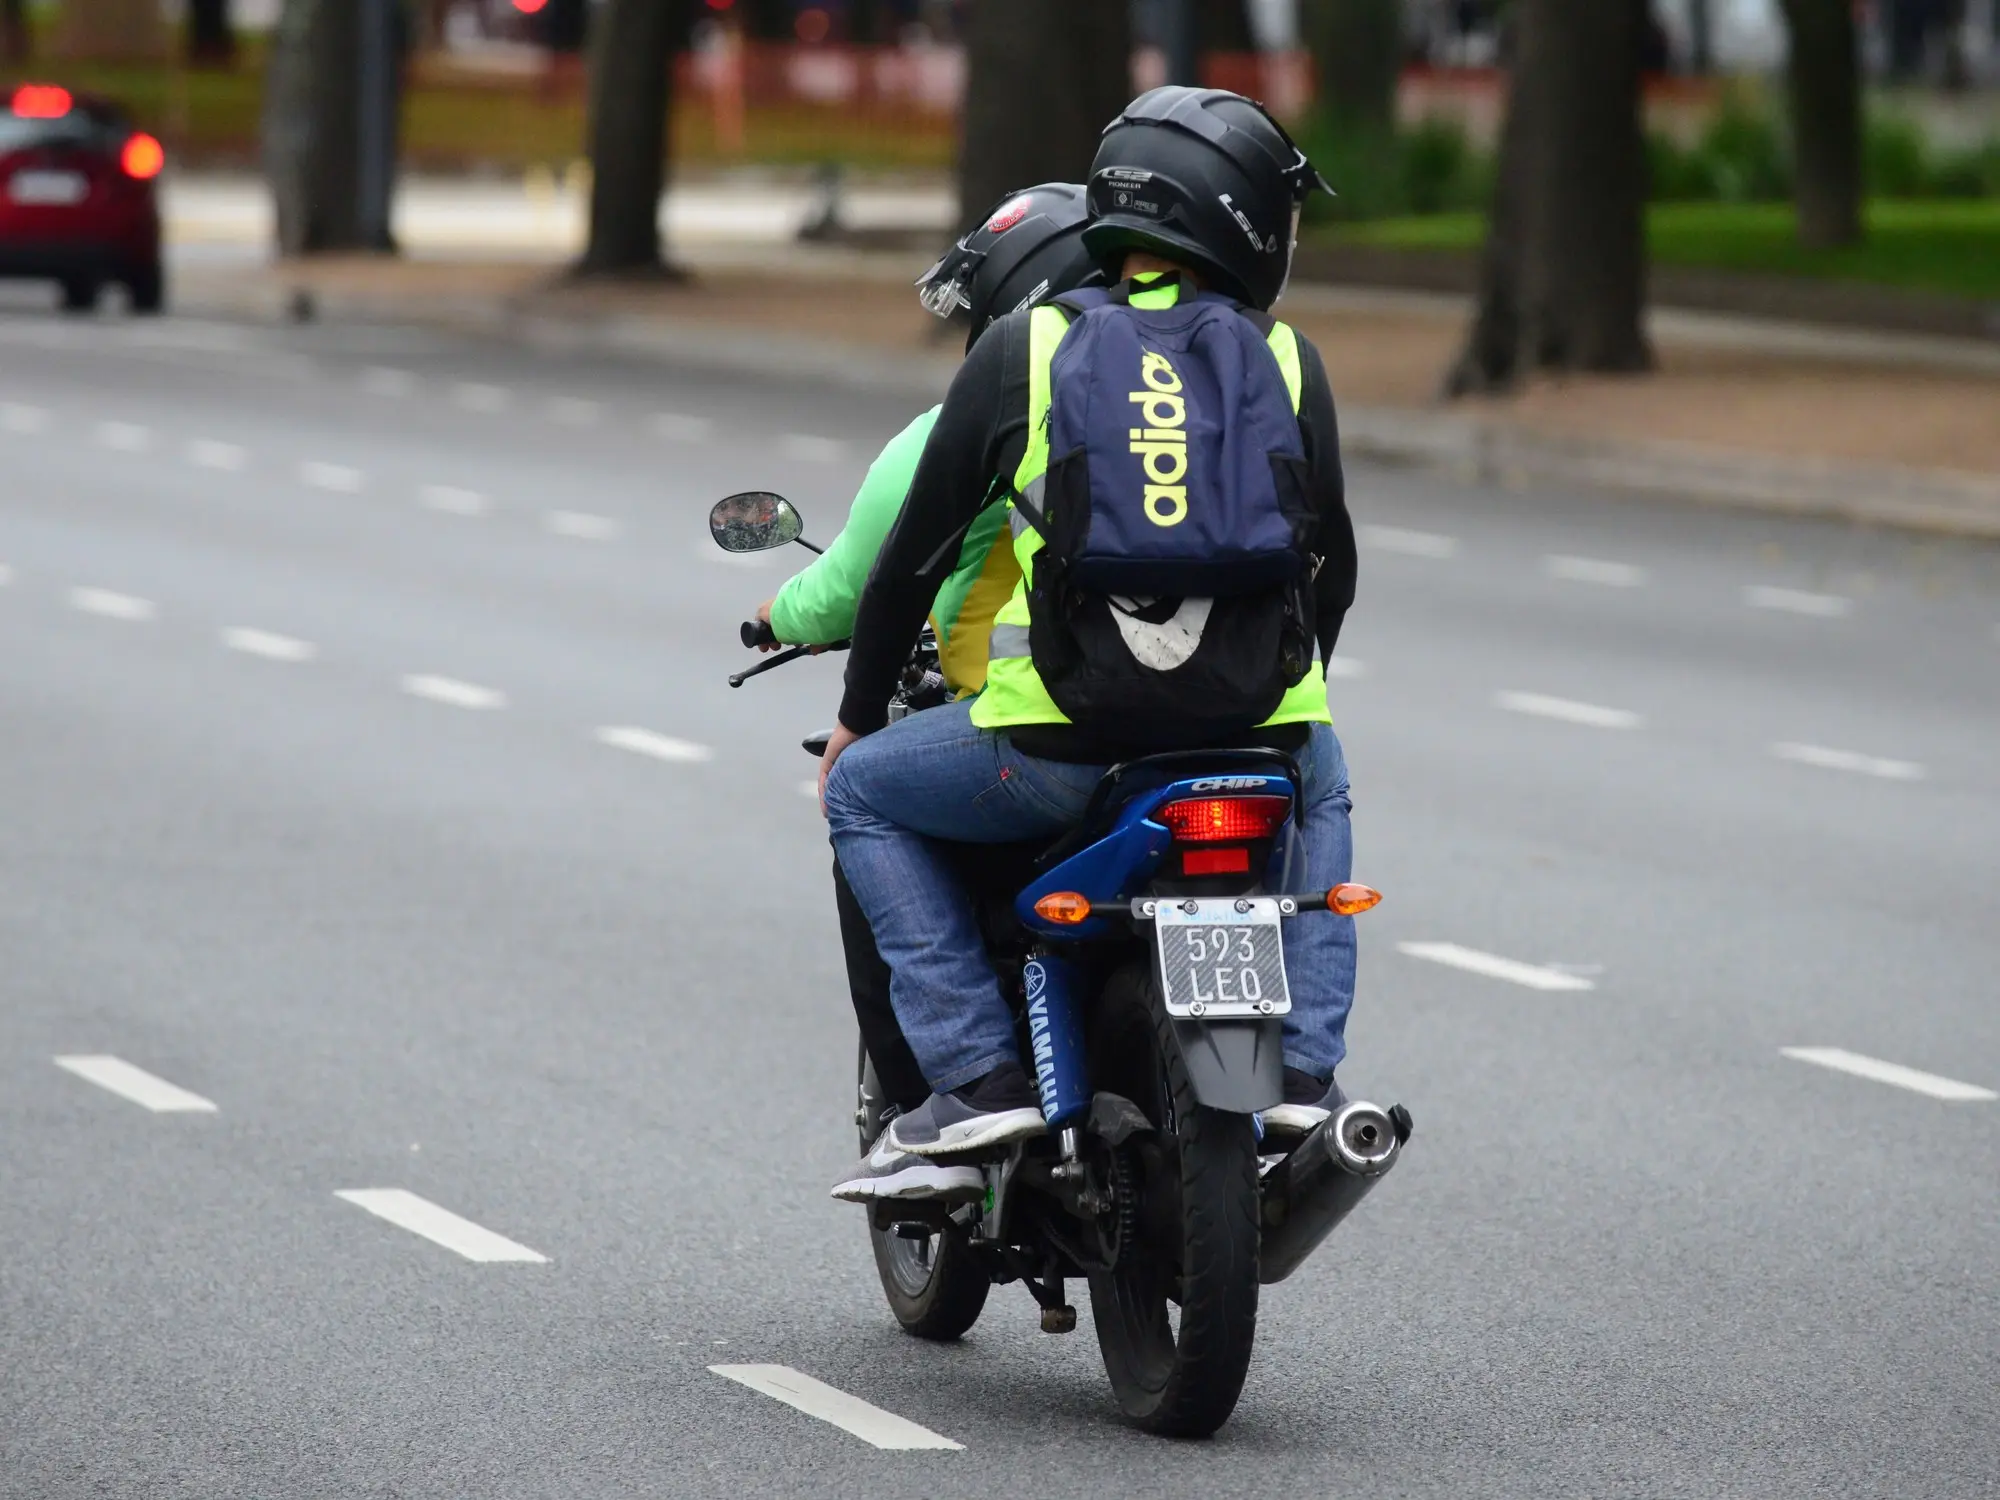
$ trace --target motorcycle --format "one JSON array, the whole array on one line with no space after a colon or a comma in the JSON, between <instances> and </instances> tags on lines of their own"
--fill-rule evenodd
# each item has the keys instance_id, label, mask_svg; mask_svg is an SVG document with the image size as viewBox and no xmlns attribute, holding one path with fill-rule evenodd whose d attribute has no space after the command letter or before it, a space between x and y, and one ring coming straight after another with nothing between
<instances>
[{"instance_id":1,"label":"motorcycle","mask_svg":"<svg viewBox=\"0 0 2000 1500\"><path fill-rule=\"evenodd\" d=\"M1038 1304L1044 1332L1070 1333L1077 1323L1064 1283L1085 1279L1104 1366L1121 1410L1140 1427L1163 1435L1208 1436L1226 1421L1238 1400L1252 1351L1260 1286L1289 1278L1394 1166L1413 1129L1408 1110L1353 1100L1302 1138L1266 1134L1261 1113L1282 1101L1281 1029L1290 1004L1280 936L1284 922L1366 911L1382 898L1364 885L1295 891L1287 874L1303 860L1304 778L1289 754L1259 749L1156 753L1109 768L1075 828L1049 846L963 846L953 851L1010 1002L1048 1126L1047 1134L975 1157L984 1190L970 1201L875 1201L868 1224L883 1291L901 1327L926 1340L955 1340L977 1322L992 1287L1019 1280ZM801 514L781 495L746 491L714 506L710 532L725 551L753 552L805 541ZM905 669L890 719L947 701L928 630ZM885 1102L865 1046L859 1055L856 1123L864 1155L885 1126ZM762 673L824 647L794 646L728 678L733 688ZM776 644L766 623L742 625L745 647ZM817 757L826 747L824 732L802 742Z\"/></svg>"}]
</instances>

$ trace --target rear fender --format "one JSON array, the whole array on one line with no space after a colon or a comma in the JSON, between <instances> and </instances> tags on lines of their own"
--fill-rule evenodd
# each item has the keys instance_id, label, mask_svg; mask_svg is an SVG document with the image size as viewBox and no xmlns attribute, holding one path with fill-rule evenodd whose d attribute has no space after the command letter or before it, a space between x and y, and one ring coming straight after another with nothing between
<instances>
[{"instance_id":1,"label":"rear fender","mask_svg":"<svg viewBox=\"0 0 2000 1500\"><path fill-rule=\"evenodd\" d=\"M1197 1102L1206 1107L1232 1113L1254 1113L1275 1107L1283 1101L1282 1018L1276 1017L1214 1021L1168 1018Z\"/></svg>"}]
</instances>

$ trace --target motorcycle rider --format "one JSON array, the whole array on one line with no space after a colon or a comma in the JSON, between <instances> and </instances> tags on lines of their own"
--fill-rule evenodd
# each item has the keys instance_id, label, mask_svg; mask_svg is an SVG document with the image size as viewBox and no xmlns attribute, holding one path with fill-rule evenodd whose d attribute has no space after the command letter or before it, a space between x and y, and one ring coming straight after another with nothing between
<instances>
[{"instance_id":1,"label":"motorcycle rider","mask_svg":"<svg viewBox=\"0 0 2000 1500\"><path fill-rule=\"evenodd\" d=\"M1080 238L1087 216L1082 184L1046 183L1006 195L917 282L921 301L938 318L964 317L968 352L995 318L1080 286L1098 273ZM868 470L842 530L820 555L756 611L780 644L829 644L850 636L862 588L901 507L940 408L933 406L889 441ZM1012 593L1021 573L1007 531L1006 493L1001 489L968 529L930 611L945 683L954 698L976 694L986 680L990 631L996 614ZM861 1032L887 1104L896 1110L918 1107L930 1090L895 1020L889 996L890 974L836 859L833 880L850 988ZM979 1180L971 1169L906 1158L897 1172L859 1184L858 1196L946 1192Z\"/></svg>"},{"instance_id":2,"label":"motorcycle rider","mask_svg":"<svg viewBox=\"0 0 2000 1500\"><path fill-rule=\"evenodd\" d=\"M1322 888L1347 880L1351 862L1347 769L1328 714L1323 669L1353 595L1356 562L1330 388L1318 351L1284 324L1260 316L1280 295L1289 272L1300 203L1325 182L1262 106L1227 91L1166 87L1137 98L1104 132L1089 181L1086 247L1132 308L1170 309L1212 290L1240 305L1232 314L1276 359L1247 355L1237 372L1289 395L1295 481L1311 555L1305 617L1315 621L1297 680L1249 733L1134 737L1112 717L1077 723L1056 706L1043 676L1034 580L1050 512L1034 513L1061 456L1047 452L1052 393L1097 373L1054 361L1072 312L1048 306L999 318L969 353L947 396L857 610L838 726L822 760L821 793L837 855L891 969L895 1013L933 1092L920 1108L900 1115L848 1182L891 1178L911 1156L944 1156L1021 1139L1044 1129L1036 1091L1022 1069L1013 1020L984 950L969 898L932 841L996 843L1055 836L1076 822L1107 765L1140 753L1195 744L1259 744L1293 753L1306 777L1305 883ZM898 670L944 576L941 562L989 505L997 485L1013 497L1015 550L1025 577L997 618L984 692L883 728ZM1353 921L1329 914L1287 923L1283 941L1294 1006L1284 1025L1284 1103L1265 1113L1266 1130L1309 1131L1345 1099L1335 1079L1354 986ZM1138 638L1166 659L1203 649L1203 619L1234 601L1166 599L1179 608L1165 621L1142 618L1157 600L1113 598L1119 632L1142 662ZM1105 401L1120 425L1146 391ZM1150 515L1158 528L1187 516L1185 489L1179 511Z\"/></svg>"}]
</instances>

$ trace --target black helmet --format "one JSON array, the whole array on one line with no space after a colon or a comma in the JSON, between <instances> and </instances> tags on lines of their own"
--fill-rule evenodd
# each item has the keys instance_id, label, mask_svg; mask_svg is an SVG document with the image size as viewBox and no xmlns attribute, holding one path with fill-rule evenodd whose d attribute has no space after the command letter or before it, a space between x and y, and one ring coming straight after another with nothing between
<instances>
[{"instance_id":1,"label":"black helmet","mask_svg":"<svg viewBox=\"0 0 2000 1500\"><path fill-rule=\"evenodd\" d=\"M1262 310L1274 303L1289 277L1299 206L1314 189L1332 190L1284 130L1260 104L1225 90L1170 86L1152 90L1132 102L1103 132L1087 188L1092 219L1084 238L1098 264L1113 275L1126 252L1146 249L1202 271L1219 291Z\"/></svg>"},{"instance_id":2,"label":"black helmet","mask_svg":"<svg viewBox=\"0 0 2000 1500\"><path fill-rule=\"evenodd\" d=\"M924 307L941 318L950 318L962 309L970 316L967 350L995 318L1080 286L1096 268L1081 240L1087 214L1083 185L1070 183L1047 183L1007 195L917 282Z\"/></svg>"}]
</instances>

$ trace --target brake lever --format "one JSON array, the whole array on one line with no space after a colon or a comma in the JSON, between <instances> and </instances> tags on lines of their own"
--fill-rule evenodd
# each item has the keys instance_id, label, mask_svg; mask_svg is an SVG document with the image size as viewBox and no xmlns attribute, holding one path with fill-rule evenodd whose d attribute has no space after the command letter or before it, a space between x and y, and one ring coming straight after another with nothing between
<instances>
[{"instance_id":1,"label":"brake lever","mask_svg":"<svg viewBox=\"0 0 2000 1500\"><path fill-rule=\"evenodd\" d=\"M821 652L846 649L851 642L843 640L816 647L809 645L800 645L767 657L759 663L740 672L731 674L727 679L731 688L740 688L748 679L800 658Z\"/></svg>"}]
</instances>

